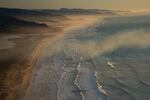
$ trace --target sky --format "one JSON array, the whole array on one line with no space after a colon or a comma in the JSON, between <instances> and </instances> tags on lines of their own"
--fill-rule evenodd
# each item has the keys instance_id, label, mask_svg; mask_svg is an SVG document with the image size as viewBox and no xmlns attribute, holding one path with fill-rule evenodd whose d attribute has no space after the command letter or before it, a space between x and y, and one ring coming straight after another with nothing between
<instances>
[{"instance_id":1,"label":"sky","mask_svg":"<svg viewBox=\"0 0 150 100\"><path fill-rule=\"evenodd\" d=\"M34 8L32 9L39 8L37 9L41 8L45 9L54 8L91 8L102 9L119 10L149 10L150 8L150 0L0 0L0 5L1 7L18 8L29 8L27 9Z\"/></svg>"}]
</instances>

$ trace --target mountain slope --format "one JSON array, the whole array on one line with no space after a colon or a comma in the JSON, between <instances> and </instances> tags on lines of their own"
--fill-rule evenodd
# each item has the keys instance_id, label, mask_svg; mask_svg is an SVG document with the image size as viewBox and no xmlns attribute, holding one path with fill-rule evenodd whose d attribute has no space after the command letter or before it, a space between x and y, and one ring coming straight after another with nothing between
<instances>
[{"instance_id":1,"label":"mountain slope","mask_svg":"<svg viewBox=\"0 0 150 100\"><path fill-rule=\"evenodd\" d=\"M3 15L11 16L20 17L47 17L52 18L50 17L55 18L67 19L67 17L63 15L59 14L57 14L54 12L44 12L40 10L25 9L21 9L17 8L16 9L12 8L2 8L1 6L0 10L0 14Z\"/></svg>"},{"instance_id":2,"label":"mountain slope","mask_svg":"<svg viewBox=\"0 0 150 100\"><path fill-rule=\"evenodd\" d=\"M47 28L49 27L45 24L41 24L34 22L26 21L10 16L0 15L0 32L5 32L18 31L21 27L22 29L35 28Z\"/></svg>"},{"instance_id":3,"label":"mountain slope","mask_svg":"<svg viewBox=\"0 0 150 100\"><path fill-rule=\"evenodd\" d=\"M48 10L50 9L45 10L41 10L41 11L49 13L48 12L59 14L68 15L100 15L98 14L103 15L101 14L110 15L115 15L118 13L116 11L108 10L94 9L74 9L62 8L60 9L52 9Z\"/></svg>"}]
</instances>

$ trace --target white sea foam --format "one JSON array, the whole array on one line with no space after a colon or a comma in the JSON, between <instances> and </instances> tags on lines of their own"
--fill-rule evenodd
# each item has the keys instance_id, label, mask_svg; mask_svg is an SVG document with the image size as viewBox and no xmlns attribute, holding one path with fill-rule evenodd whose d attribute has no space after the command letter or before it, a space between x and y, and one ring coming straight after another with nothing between
<instances>
[{"instance_id":1,"label":"white sea foam","mask_svg":"<svg viewBox=\"0 0 150 100\"><path fill-rule=\"evenodd\" d=\"M100 85L100 83L98 81L99 78L97 72L95 71L96 83L99 90L99 91L107 96L108 96L108 95L105 90L102 89L102 85Z\"/></svg>"},{"instance_id":2,"label":"white sea foam","mask_svg":"<svg viewBox=\"0 0 150 100\"><path fill-rule=\"evenodd\" d=\"M79 84L78 85L78 81L80 70L80 64L82 63L79 63L77 67L77 72L78 70L76 77L75 81L74 79L74 84L77 86L80 91L80 95L82 96L82 100L85 100L84 93L83 95L82 90Z\"/></svg>"},{"instance_id":3,"label":"white sea foam","mask_svg":"<svg viewBox=\"0 0 150 100\"><path fill-rule=\"evenodd\" d=\"M112 62L108 61L107 63L111 68L115 68L114 64Z\"/></svg>"}]
</instances>

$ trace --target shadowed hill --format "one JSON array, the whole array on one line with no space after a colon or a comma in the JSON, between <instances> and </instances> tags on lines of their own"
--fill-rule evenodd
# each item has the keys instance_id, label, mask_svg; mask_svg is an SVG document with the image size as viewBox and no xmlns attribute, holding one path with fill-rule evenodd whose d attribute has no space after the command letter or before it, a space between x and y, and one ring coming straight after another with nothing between
<instances>
[{"instance_id":1,"label":"shadowed hill","mask_svg":"<svg viewBox=\"0 0 150 100\"><path fill-rule=\"evenodd\" d=\"M47 9L48 10L44 9L46 10L41 10L41 11L49 13L48 12L59 14L68 15L103 15L101 14L110 15L115 15L118 13L116 12L111 10L107 10L95 9L74 9L63 8L59 9L49 9L51 10Z\"/></svg>"},{"instance_id":2,"label":"shadowed hill","mask_svg":"<svg viewBox=\"0 0 150 100\"><path fill-rule=\"evenodd\" d=\"M47 28L49 27L45 24L41 24L34 22L26 21L10 16L0 15L0 32L5 32L18 31L21 27L22 29L35 28Z\"/></svg>"},{"instance_id":3,"label":"shadowed hill","mask_svg":"<svg viewBox=\"0 0 150 100\"><path fill-rule=\"evenodd\" d=\"M69 19L65 16L64 15L53 12L47 12L40 10L33 9L35 10L31 9L26 9L12 8L2 8L1 6L0 10L0 14L2 15L13 16L18 18L27 20L32 21L39 21L49 19L49 21L54 20L67 20Z\"/></svg>"},{"instance_id":4,"label":"shadowed hill","mask_svg":"<svg viewBox=\"0 0 150 100\"><path fill-rule=\"evenodd\" d=\"M25 9L13 8L15 9L11 8L4 8L0 7L0 14L2 15L17 16L47 16L56 17L67 18L65 16L58 14L57 14L53 12L43 12L40 10Z\"/></svg>"}]
</instances>

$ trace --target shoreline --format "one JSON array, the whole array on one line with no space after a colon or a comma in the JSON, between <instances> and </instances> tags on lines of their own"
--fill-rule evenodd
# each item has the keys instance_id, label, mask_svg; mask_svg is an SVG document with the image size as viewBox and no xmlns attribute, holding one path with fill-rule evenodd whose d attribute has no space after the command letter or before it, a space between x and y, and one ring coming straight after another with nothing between
<instances>
[{"instance_id":1,"label":"shoreline","mask_svg":"<svg viewBox=\"0 0 150 100\"><path fill-rule=\"evenodd\" d=\"M32 71L34 68L35 64L37 60L40 56L42 52L46 47L52 43L53 43L64 36L66 32L71 30L74 29L83 27L85 25L91 24L92 21L93 23L95 19L94 17L90 23L89 24L89 20L87 23L88 17L86 20L83 18L82 20L76 19L76 16L75 18L72 22L68 22L68 25L64 26L63 28L63 32L59 33L54 33L58 35L50 37L49 38L49 34L43 35L43 38L35 44L31 44L35 46L34 47L32 51L31 49L32 54L31 52L28 57L23 61L20 63L15 62L14 64L10 65L10 68L7 73L7 76L4 81L4 86L10 91L5 91L7 94L8 95L3 97L5 97L5 100L19 100L24 94L27 89L28 89L30 81L32 75ZM20 79L16 80L17 76ZM84 16L80 16L81 18ZM84 15L85 19L86 17ZM72 17L71 17L72 19L74 18ZM22 67L21 69L19 68ZM19 77L18 75L19 73Z\"/></svg>"},{"instance_id":2,"label":"shoreline","mask_svg":"<svg viewBox=\"0 0 150 100\"><path fill-rule=\"evenodd\" d=\"M80 95L77 93L80 92L82 94L81 92L84 92L84 90L80 89L77 86L75 81L79 81L78 80L78 78L76 79L77 69L73 67L74 65L73 63L72 67L74 68L66 69L70 66L67 66L67 62L69 63L73 62L72 63L75 61L68 61L66 57L68 57L68 56L62 48L60 48L59 52L56 50L50 50L53 49L53 45L57 48L57 41L58 43L58 47L59 45L60 47L59 42L66 43L62 40L64 40L67 38L64 36L68 35L69 32L75 31L81 28L85 28L96 23L96 19L99 21L101 20L99 18L95 18L95 19L92 19L91 23L89 23L89 19L84 20L85 23L78 24L80 23L75 22L74 26L71 26L71 28L66 29L67 31L63 32L67 34L62 34L55 38L53 42L56 44L50 44L52 43L48 41L49 42L47 46L49 46L49 48L46 48L47 52L45 55L40 55L43 57L39 57L38 65L36 65L37 67L40 66L40 68L35 68L33 74L32 72L32 77L30 81L31 84L30 85L25 95L21 100L30 100L35 99L39 100L44 99L44 98L43 96L39 96L38 94L42 94L44 93L45 98L50 98L52 98L55 100L57 96L57 99L62 100L67 100L63 98L68 98L71 96L73 96L75 100L75 98L81 99ZM59 61L59 58L63 58L61 60L66 62L66 64L61 66L61 61ZM54 86L52 85L57 84L57 86L51 87L51 85ZM90 92L92 91L88 90L88 94L90 94ZM96 90L92 90L93 94L95 91ZM86 82L88 79L84 81ZM65 57L62 56L65 55ZM94 74L95 73L91 74L94 75ZM88 24L86 23L87 22L88 22ZM96 87L96 82L95 85ZM100 94L102 95L101 92ZM80 20L79 22L81 22ZM58 56L57 54L58 52ZM55 64L56 62L56 66ZM36 76L36 80L35 78ZM42 83L41 81L42 79ZM48 81L48 85L47 83ZM56 97L54 96L56 95ZM79 26L80 25L82 26ZM55 62L52 62L53 61ZM89 83L90 85L90 82ZM73 84L75 85L72 85ZM72 92L69 92L70 91ZM45 99L46 100L48 99Z\"/></svg>"}]
</instances>

